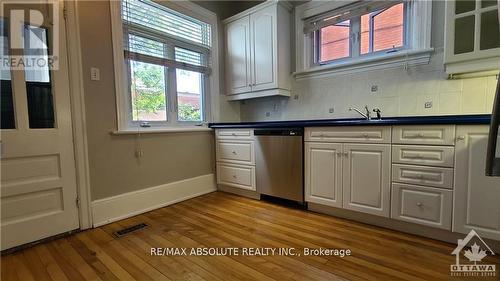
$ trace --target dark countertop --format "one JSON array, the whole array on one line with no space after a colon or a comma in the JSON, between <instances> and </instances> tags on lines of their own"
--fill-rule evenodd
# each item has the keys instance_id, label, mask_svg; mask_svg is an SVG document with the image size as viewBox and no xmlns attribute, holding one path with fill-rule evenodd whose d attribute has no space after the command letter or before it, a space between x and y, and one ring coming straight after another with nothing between
<instances>
[{"instance_id":1,"label":"dark countertop","mask_svg":"<svg viewBox=\"0 0 500 281\"><path fill-rule=\"evenodd\" d=\"M382 120L374 120L368 121L364 119L357 118L355 119L327 119L305 120L280 121L258 122L244 122L222 123L210 123L209 127L214 129L231 128L266 128L307 127L330 126L347 126L370 125L415 125L448 124L466 125L467 124L490 124L491 114L483 114L481 115L457 115L435 116L423 116L401 117L392 117L382 118Z\"/></svg>"}]
</instances>

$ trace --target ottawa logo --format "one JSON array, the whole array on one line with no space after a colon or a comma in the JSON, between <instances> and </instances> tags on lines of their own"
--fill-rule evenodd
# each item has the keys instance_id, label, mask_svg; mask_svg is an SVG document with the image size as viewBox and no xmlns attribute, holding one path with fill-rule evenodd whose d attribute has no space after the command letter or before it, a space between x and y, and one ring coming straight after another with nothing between
<instances>
[{"instance_id":1,"label":"ottawa logo","mask_svg":"<svg viewBox=\"0 0 500 281\"><path fill-rule=\"evenodd\" d=\"M496 276L496 266L493 264L488 264L482 263L482 259L489 255L496 255L491 249L476 232L475 230L471 230L464 239L459 239L457 244L457 246L451 254L456 256L456 260L455 264L452 264L450 270L451 276L465 276L469 277L492 276ZM464 263L460 262L461 253L470 262L466 263L464 258Z\"/></svg>"}]
</instances>

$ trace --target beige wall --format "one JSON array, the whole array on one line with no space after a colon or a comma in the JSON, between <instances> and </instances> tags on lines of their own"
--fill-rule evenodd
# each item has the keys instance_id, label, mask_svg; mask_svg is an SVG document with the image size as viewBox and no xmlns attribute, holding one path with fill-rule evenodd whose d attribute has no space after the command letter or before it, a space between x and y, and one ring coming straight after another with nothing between
<instances>
[{"instance_id":1,"label":"beige wall","mask_svg":"<svg viewBox=\"0 0 500 281\"><path fill-rule=\"evenodd\" d=\"M92 200L99 199L149 187L207 174L214 173L214 156L213 133L209 132L196 133L140 135L111 135L110 131L117 129L111 29L109 3L105 1L78 1L78 11L82 49L83 71L87 125ZM90 81L90 67L100 68L101 81ZM135 152L139 145L145 154L140 158L135 158Z\"/></svg>"}]
</instances>

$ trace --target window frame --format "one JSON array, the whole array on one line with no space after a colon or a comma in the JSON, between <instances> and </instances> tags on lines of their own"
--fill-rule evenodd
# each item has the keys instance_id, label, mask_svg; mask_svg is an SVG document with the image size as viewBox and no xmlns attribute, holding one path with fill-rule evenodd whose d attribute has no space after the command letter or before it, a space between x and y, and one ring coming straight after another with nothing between
<instances>
[{"instance_id":1,"label":"window frame","mask_svg":"<svg viewBox=\"0 0 500 281\"><path fill-rule=\"evenodd\" d=\"M314 37L314 32L304 33L307 20L327 17L340 11L345 11L351 4L355 5L361 1L313 1L297 6L295 15L296 65L296 71L293 75L298 79L337 74L346 74L372 70L404 67L429 63L431 54L434 50L431 46L432 14L432 2L425 0L403 0L408 7L405 11L405 33L404 40L405 46L396 52L386 52L391 49L364 54L360 53L360 44L351 44L351 57L327 61L320 64L316 61L317 50L315 45L319 41ZM356 24L360 29L360 23L353 23L360 16L351 18L351 31ZM360 42L360 37L355 39ZM374 1L366 1L367 4Z\"/></svg>"},{"instance_id":2,"label":"window frame","mask_svg":"<svg viewBox=\"0 0 500 281\"><path fill-rule=\"evenodd\" d=\"M407 1L394 1L394 5L388 6L381 9L375 9L369 12L364 13L358 16L348 19L350 21L349 28L349 56L325 61L320 61L321 51L321 29L329 26L327 26L315 31L313 37L318 37L314 39L316 44L314 47L315 58L311 65L312 66L319 66L333 64L339 61L346 61L354 59L358 57L366 57L379 54L399 52L406 49L411 48L408 38L409 29L408 28L408 15L411 3ZM388 9L400 4L403 3L403 46L387 49L377 51L373 51L374 39L374 33L372 32L374 24L374 20L375 16L379 15ZM369 52L364 54L361 53L361 17L368 14L369 18Z\"/></svg>"},{"instance_id":3,"label":"window frame","mask_svg":"<svg viewBox=\"0 0 500 281\"><path fill-rule=\"evenodd\" d=\"M195 43L191 44L184 42L173 37L161 36L156 36L154 31L145 32L141 29L131 28L127 34L131 34L156 41L164 44L164 50L174 52L175 47L202 53L205 60L210 61L210 73L202 74L204 87L201 97L201 107L202 121L178 121L177 99L176 68L164 66L165 70L165 79L166 89L165 94L167 106L167 121L148 121L150 127L139 126L142 121L134 121L132 117L132 102L130 88L130 65L124 57L123 34L123 23L121 15L121 1L110 1L111 22L112 26L113 55L115 70L115 80L117 119L117 132L146 131L170 131L175 132L176 128L184 132L188 127L196 131L200 129L199 126L203 126L214 119L213 113L218 108L213 105L217 104L219 89L219 83L218 79L219 69L218 57L217 16L213 13L191 2L162 2L161 5L187 16L203 21L211 26L211 47L209 53ZM151 64L148 60L133 60Z\"/></svg>"}]
</instances>

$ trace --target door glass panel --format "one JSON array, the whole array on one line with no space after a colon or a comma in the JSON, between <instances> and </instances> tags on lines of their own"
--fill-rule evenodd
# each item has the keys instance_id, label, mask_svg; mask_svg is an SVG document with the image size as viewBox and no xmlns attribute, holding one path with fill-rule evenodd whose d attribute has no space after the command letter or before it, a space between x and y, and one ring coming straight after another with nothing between
<instances>
[{"instance_id":1,"label":"door glass panel","mask_svg":"<svg viewBox=\"0 0 500 281\"><path fill-rule=\"evenodd\" d=\"M10 68L7 67L2 63L0 67L0 89L1 95L0 99L1 109L1 129L14 129L15 127L14 109L12 92L12 88ZM1 59L5 58L9 55L8 30L7 22L1 19L0 20L0 57Z\"/></svg>"},{"instance_id":2,"label":"door glass panel","mask_svg":"<svg viewBox=\"0 0 500 281\"><path fill-rule=\"evenodd\" d=\"M476 6L475 0L456 0L455 10L455 14L459 14L475 10L475 4Z\"/></svg>"},{"instance_id":3,"label":"door glass panel","mask_svg":"<svg viewBox=\"0 0 500 281\"><path fill-rule=\"evenodd\" d=\"M480 50L484 50L489 49L496 48L500 47L500 34L498 18L498 10L491 10L493 11L486 12L481 14L481 21L480 44Z\"/></svg>"},{"instance_id":4,"label":"door glass panel","mask_svg":"<svg viewBox=\"0 0 500 281\"><path fill-rule=\"evenodd\" d=\"M132 105L132 121L167 121L166 106L167 104L165 90L166 89L165 74L166 68L162 66L138 61L130 60L131 80L130 90Z\"/></svg>"},{"instance_id":5,"label":"door glass panel","mask_svg":"<svg viewBox=\"0 0 500 281\"><path fill-rule=\"evenodd\" d=\"M203 83L202 74L197 72L184 70L182 69L177 69L176 72L177 92L178 106L178 121L202 121L202 95Z\"/></svg>"},{"instance_id":6,"label":"door glass panel","mask_svg":"<svg viewBox=\"0 0 500 281\"><path fill-rule=\"evenodd\" d=\"M470 16L462 17L455 20L455 35L454 50L455 54L460 54L474 51L474 37L475 19L475 15Z\"/></svg>"},{"instance_id":7,"label":"door glass panel","mask_svg":"<svg viewBox=\"0 0 500 281\"><path fill-rule=\"evenodd\" d=\"M52 86L48 61L48 39L47 29L28 25L26 25L23 32L25 46L24 55L26 61L25 66L25 72L26 88L28 108L29 124L30 128L34 129L47 128L54 128L55 124L53 100Z\"/></svg>"},{"instance_id":8,"label":"door glass panel","mask_svg":"<svg viewBox=\"0 0 500 281\"><path fill-rule=\"evenodd\" d=\"M497 5L498 1L497 3L497 0L482 0L481 5L482 9L483 8L491 6Z\"/></svg>"}]
</instances>

